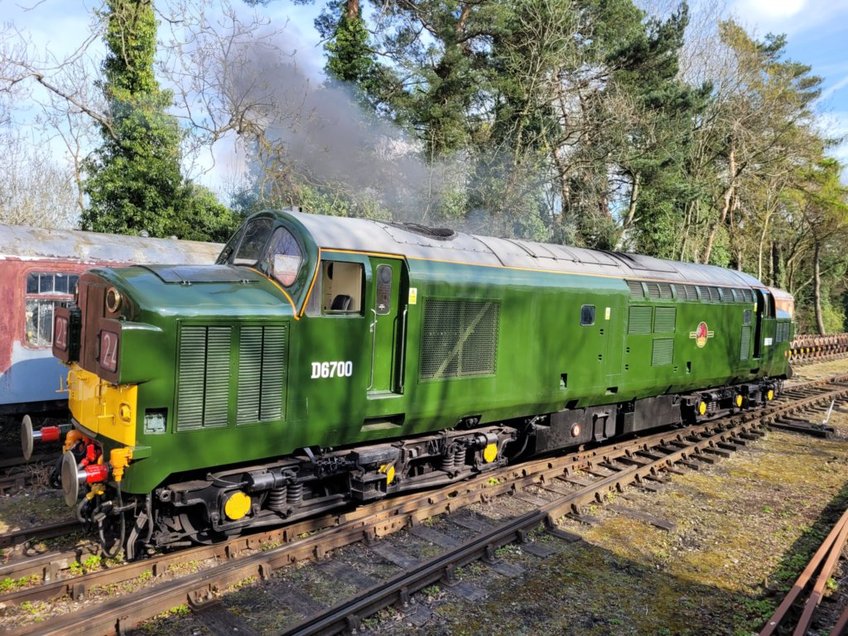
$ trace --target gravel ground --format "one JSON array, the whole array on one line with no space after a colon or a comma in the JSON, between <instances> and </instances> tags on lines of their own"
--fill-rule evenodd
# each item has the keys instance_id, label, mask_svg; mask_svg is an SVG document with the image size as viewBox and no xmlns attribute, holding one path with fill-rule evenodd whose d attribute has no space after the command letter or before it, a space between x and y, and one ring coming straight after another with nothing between
<instances>
[{"instance_id":1,"label":"gravel ground","mask_svg":"<svg viewBox=\"0 0 848 636\"><path fill-rule=\"evenodd\" d=\"M587 511L598 523L590 526L565 518L560 526L582 539L565 545L548 559L539 559L516 547L502 553L505 561L525 566L525 574L519 578L504 578L480 566L468 578L487 592L485 598L472 604L447 589L415 601L428 609L431 618L419 625L407 619L422 612L387 610L367 625L373 633L477 634L492 633L529 634L756 634L848 504L848 415L834 411L830 421L839 434L835 440L823 440L782 432L770 432L764 439L707 468L675 476L655 492L631 490ZM845 560L829 583L821 624L814 624L809 634L826 634L848 599L848 571ZM801 367L794 382L817 379L848 370L847 360ZM640 511L657 518L673 529L667 530L624 514L621 509ZM504 514L498 502L477 509L494 517Z\"/></svg>"}]
</instances>

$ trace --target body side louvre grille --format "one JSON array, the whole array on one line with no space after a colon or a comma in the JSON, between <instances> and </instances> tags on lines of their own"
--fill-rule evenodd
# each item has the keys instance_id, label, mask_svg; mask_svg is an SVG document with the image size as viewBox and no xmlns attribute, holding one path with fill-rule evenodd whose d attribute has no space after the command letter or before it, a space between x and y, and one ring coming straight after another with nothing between
<instances>
[{"instance_id":1,"label":"body side louvre grille","mask_svg":"<svg viewBox=\"0 0 848 636\"><path fill-rule=\"evenodd\" d=\"M673 307L657 307L655 313L654 332L661 333L672 332L675 330L676 318L676 309Z\"/></svg>"},{"instance_id":2,"label":"body side louvre grille","mask_svg":"<svg viewBox=\"0 0 848 636\"><path fill-rule=\"evenodd\" d=\"M648 306L633 306L629 308L628 333L633 334L649 334L651 331L652 307Z\"/></svg>"},{"instance_id":3,"label":"body side louvre grille","mask_svg":"<svg viewBox=\"0 0 848 636\"><path fill-rule=\"evenodd\" d=\"M285 383L285 371L287 367L287 325L275 325L273 326L246 326L241 329L239 353L239 370L237 423L241 424L262 421L282 420L283 414Z\"/></svg>"},{"instance_id":4,"label":"body side louvre grille","mask_svg":"<svg viewBox=\"0 0 848 636\"><path fill-rule=\"evenodd\" d=\"M262 342L262 327L241 327L239 349L237 423L240 424L257 421L259 412L261 388Z\"/></svg>"},{"instance_id":5,"label":"body side louvre grille","mask_svg":"<svg viewBox=\"0 0 848 636\"><path fill-rule=\"evenodd\" d=\"M261 421L284 419L285 392L286 385L288 325L264 327L263 343L262 382L263 392L259 415Z\"/></svg>"},{"instance_id":6,"label":"body side louvre grille","mask_svg":"<svg viewBox=\"0 0 848 636\"><path fill-rule=\"evenodd\" d=\"M652 347L652 366L659 366L671 364L673 359L673 339L669 338L658 338L653 340Z\"/></svg>"},{"instance_id":7,"label":"body side louvre grille","mask_svg":"<svg viewBox=\"0 0 848 636\"><path fill-rule=\"evenodd\" d=\"M428 299L425 304L420 367L421 379L435 379L494 374L496 369L496 361L500 304L492 301L450 300Z\"/></svg>"},{"instance_id":8,"label":"body side louvre grille","mask_svg":"<svg viewBox=\"0 0 848 636\"><path fill-rule=\"evenodd\" d=\"M743 326L741 334L740 353L740 360L747 360L749 357L750 344L751 336L751 326Z\"/></svg>"},{"instance_id":9,"label":"body side louvre grille","mask_svg":"<svg viewBox=\"0 0 848 636\"><path fill-rule=\"evenodd\" d=\"M177 430L185 430L206 427L226 426L228 421L230 361L231 357L231 341L232 329L228 326L183 326L180 332L177 404Z\"/></svg>"}]
</instances>

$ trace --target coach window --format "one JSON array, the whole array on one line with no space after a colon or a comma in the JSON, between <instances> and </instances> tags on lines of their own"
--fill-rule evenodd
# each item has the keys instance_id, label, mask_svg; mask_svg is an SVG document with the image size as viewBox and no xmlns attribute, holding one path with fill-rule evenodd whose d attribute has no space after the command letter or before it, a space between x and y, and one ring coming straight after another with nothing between
<instances>
[{"instance_id":1,"label":"coach window","mask_svg":"<svg viewBox=\"0 0 848 636\"><path fill-rule=\"evenodd\" d=\"M595 320L595 305L583 305L581 308L581 320L580 322L581 326L590 326L594 324Z\"/></svg>"},{"instance_id":2,"label":"coach window","mask_svg":"<svg viewBox=\"0 0 848 636\"><path fill-rule=\"evenodd\" d=\"M363 271L363 265L359 263L342 261L322 261L322 270L321 292L322 298L322 311L325 315L348 314L360 314L362 310L363 284L364 280Z\"/></svg>"},{"instance_id":3,"label":"coach window","mask_svg":"<svg viewBox=\"0 0 848 636\"><path fill-rule=\"evenodd\" d=\"M284 286L289 287L294 283L303 261L301 249L294 236L285 228L279 226L274 233L270 241L261 267L268 270L267 274L271 276Z\"/></svg>"},{"instance_id":4,"label":"coach window","mask_svg":"<svg viewBox=\"0 0 848 636\"><path fill-rule=\"evenodd\" d=\"M32 272L27 275L25 302L26 326L26 340L29 345L35 347L48 347L52 344L54 311L57 306L67 306L72 300L78 281L78 274Z\"/></svg>"}]
</instances>

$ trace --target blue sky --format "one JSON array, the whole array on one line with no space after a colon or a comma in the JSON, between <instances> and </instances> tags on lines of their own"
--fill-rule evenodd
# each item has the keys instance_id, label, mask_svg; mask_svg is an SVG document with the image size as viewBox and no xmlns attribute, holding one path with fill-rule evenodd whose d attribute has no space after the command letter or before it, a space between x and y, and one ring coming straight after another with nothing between
<instances>
[{"instance_id":1,"label":"blue sky","mask_svg":"<svg viewBox=\"0 0 848 636\"><path fill-rule=\"evenodd\" d=\"M824 79L822 97L817 104L824 132L831 137L848 137L848 0L729 0L721 14L734 17L756 36L761 37L770 32L788 34L787 57L814 67L813 72ZM0 0L0 20L27 35L38 48L46 48L58 58L74 50L87 36L91 10L101 6L99 1L69 2L65 0ZM317 77L323 64L322 49L312 24L323 0L312 6L295 5L285 0L273 0L261 10L276 26L285 25L284 46L297 51L298 64L311 76ZM844 141L830 152L848 164L848 141ZM640 5L649 6L655 1L667 7L675 0L641 0ZM241 0L233 0L233 4L240 12L247 10ZM704 2L706 6L714 6L706 0L689 0L694 4ZM848 169L843 177L848 181Z\"/></svg>"},{"instance_id":2,"label":"blue sky","mask_svg":"<svg viewBox=\"0 0 848 636\"><path fill-rule=\"evenodd\" d=\"M787 57L811 66L813 73L823 78L823 93L816 107L822 119L822 128L829 137L848 137L848 0L739 0L729 8L749 30L755 30L760 37L769 32L787 34ZM848 164L848 141L844 141L831 152L840 158L843 164ZM848 175L843 170L843 181Z\"/></svg>"}]
</instances>

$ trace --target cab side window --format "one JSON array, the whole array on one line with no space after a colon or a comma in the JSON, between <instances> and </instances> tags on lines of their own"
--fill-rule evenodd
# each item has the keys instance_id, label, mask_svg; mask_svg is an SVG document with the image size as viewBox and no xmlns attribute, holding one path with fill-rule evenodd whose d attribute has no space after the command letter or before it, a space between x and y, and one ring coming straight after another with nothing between
<instances>
[{"instance_id":1,"label":"cab side window","mask_svg":"<svg viewBox=\"0 0 848 636\"><path fill-rule=\"evenodd\" d=\"M360 314L362 310L364 275L363 265L359 263L336 261L322 261L321 283L322 313L326 315L343 314Z\"/></svg>"}]
</instances>

